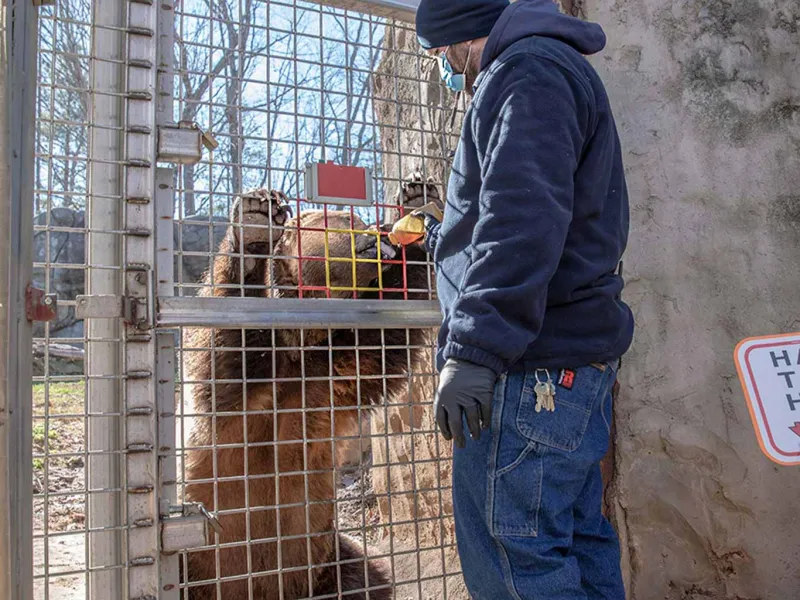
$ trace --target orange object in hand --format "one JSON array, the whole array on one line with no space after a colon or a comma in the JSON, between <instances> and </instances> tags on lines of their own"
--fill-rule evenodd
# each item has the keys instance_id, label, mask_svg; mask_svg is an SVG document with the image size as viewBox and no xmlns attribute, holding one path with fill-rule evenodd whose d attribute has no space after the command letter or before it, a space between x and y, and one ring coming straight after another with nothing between
<instances>
[{"instance_id":1,"label":"orange object in hand","mask_svg":"<svg viewBox=\"0 0 800 600\"><path fill-rule=\"evenodd\" d=\"M425 236L425 214L429 214L438 221L441 222L443 218L443 213L435 203L429 203L397 221L393 226L392 230L388 235L389 241L394 245L408 245L416 242Z\"/></svg>"},{"instance_id":2,"label":"orange object in hand","mask_svg":"<svg viewBox=\"0 0 800 600\"><path fill-rule=\"evenodd\" d=\"M394 245L408 245L417 241L423 237L425 233L424 217L413 214L409 214L396 222L388 236L389 241Z\"/></svg>"}]
</instances>

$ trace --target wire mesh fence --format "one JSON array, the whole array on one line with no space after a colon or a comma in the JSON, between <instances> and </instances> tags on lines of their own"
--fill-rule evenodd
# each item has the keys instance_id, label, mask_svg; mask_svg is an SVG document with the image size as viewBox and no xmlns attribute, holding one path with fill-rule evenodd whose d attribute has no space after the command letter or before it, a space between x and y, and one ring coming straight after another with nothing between
<instances>
[{"instance_id":1,"label":"wire mesh fence","mask_svg":"<svg viewBox=\"0 0 800 600\"><path fill-rule=\"evenodd\" d=\"M123 374L120 358L121 328L112 318L85 325L75 317L75 300L80 293L119 294L122 226L121 216L124 119L120 109L122 95L124 6L109 6L100 11L89 2L62 2L40 11L39 24L37 114L34 179L34 283L49 293L58 294L58 318L35 327L34 354L33 436L34 452L34 570L36 596L43 598L79 597L103 589L113 597L121 596L125 564L122 519L124 484L121 389Z\"/></svg>"},{"instance_id":2,"label":"wire mesh fence","mask_svg":"<svg viewBox=\"0 0 800 600\"><path fill-rule=\"evenodd\" d=\"M397 247L386 236L393 223L410 210L441 198L452 135L447 126L450 109L426 59L415 49L413 26L374 15L369 2L352 2L349 10L307 1L185 0L162 6L161 27L170 26L171 56L159 55L157 66L168 81L150 97L130 83L153 66L132 57L134 45L155 49L163 30L147 31L138 18L153 3L78 0L40 9L35 182L34 268L37 285L58 296L58 319L36 326L33 403L35 590L36 598L127 598L143 566L161 563L160 598L463 598L454 544L447 447L436 437L430 411L435 380L430 305L435 296L431 260L419 244ZM171 121L194 122L215 141L200 161L181 165L155 188L168 190L166 202L133 192L131 173L155 173L154 165L131 159L147 131L137 121L136 107L172 93ZM119 317L79 319L76 313L78 295L125 295L128 282L148 272L137 259L137 243L169 247L170 260L152 266L158 283L157 346L146 369L138 359L156 334L135 331ZM216 518L202 545L166 553L139 554L141 530L154 525L138 518L132 498L156 496L161 519L185 504L199 503ZM307 164L322 161L365 167L372 173L371 206L310 203L304 175ZM142 479L131 456L148 450L134 439L146 413L144 380L152 380L175 405L158 407L160 466L155 490L130 482ZM134 208L158 217L154 232L136 226ZM191 320L170 311L171 299L195 302ZM175 345L175 362L164 359Z\"/></svg>"}]
</instances>

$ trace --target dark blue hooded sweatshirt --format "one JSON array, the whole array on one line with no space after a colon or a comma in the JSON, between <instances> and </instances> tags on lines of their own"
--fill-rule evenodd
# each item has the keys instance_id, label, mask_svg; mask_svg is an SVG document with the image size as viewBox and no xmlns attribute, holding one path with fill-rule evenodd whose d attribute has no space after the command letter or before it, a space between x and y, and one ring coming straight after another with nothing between
<instances>
[{"instance_id":1,"label":"dark blue hooded sweatshirt","mask_svg":"<svg viewBox=\"0 0 800 600\"><path fill-rule=\"evenodd\" d=\"M458 358L489 367L499 373L510 369L567 368L617 359L630 347L633 330L632 312L619 297L624 284L616 269L628 241L629 209L620 145L607 94L599 77L583 55L596 53L606 45L601 26L561 14L551 0L521 0L507 7L489 35L471 103L467 111L451 174L443 223L429 231L428 244L437 268L437 291L443 312L437 360L440 371L448 358Z\"/></svg>"}]
</instances>

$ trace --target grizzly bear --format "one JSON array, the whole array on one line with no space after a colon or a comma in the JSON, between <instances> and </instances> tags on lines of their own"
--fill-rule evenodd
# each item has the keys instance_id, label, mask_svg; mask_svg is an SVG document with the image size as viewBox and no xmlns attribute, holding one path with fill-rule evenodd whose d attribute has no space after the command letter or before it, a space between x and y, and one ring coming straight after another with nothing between
<instances>
[{"instance_id":1,"label":"grizzly bear","mask_svg":"<svg viewBox=\"0 0 800 600\"><path fill-rule=\"evenodd\" d=\"M393 596L390 572L383 559L368 558L360 542L336 531L335 502L335 470L343 447L342 438L357 438L361 412L406 389L410 367L421 356L430 339L424 329L295 330L291 329L188 329L183 335L184 380L191 389L192 426L185 456L185 501L202 502L209 511L216 511L222 528L218 547L187 553L185 578L192 600L333 598L387 600ZM425 251L418 244L394 249L377 230L387 231L388 225L371 228L347 211L305 211L290 220L283 193L258 189L240 196L233 209L231 222L201 289L200 296L298 298L298 283L310 288L301 297L325 297L324 288L361 288L357 297L379 299L378 289L405 289L407 293L383 291L382 299L430 299L431 276ZM439 197L435 187L417 176L402 186L401 200L408 208ZM329 233L328 258L351 259L335 262L312 259L326 256L324 229L373 231L365 234ZM378 263L377 259L400 259L405 251L405 265ZM354 292L338 290L330 295L351 298ZM353 251L357 257L373 261L353 264ZM216 543L212 532L208 545Z\"/></svg>"}]
</instances>

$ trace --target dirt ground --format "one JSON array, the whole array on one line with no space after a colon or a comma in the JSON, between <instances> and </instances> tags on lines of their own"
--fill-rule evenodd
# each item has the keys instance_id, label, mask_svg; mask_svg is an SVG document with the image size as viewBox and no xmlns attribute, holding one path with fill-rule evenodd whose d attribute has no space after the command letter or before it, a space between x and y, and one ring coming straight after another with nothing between
<instances>
[{"instance_id":1,"label":"dirt ground","mask_svg":"<svg viewBox=\"0 0 800 600\"><path fill-rule=\"evenodd\" d=\"M84 383L58 382L46 386L39 384L34 386L33 462L34 522L34 591L36 599L53 598L60 600L81 600L85 598L86 579L83 574L73 574L84 569L86 564L85 505L85 443L84 422L82 418L64 415L76 415L83 412ZM45 489L48 495L45 503ZM45 534L49 538L45 544Z\"/></svg>"},{"instance_id":2,"label":"dirt ground","mask_svg":"<svg viewBox=\"0 0 800 600\"><path fill-rule=\"evenodd\" d=\"M46 387L40 383L34 387L34 480L34 567L36 599L83 600L86 596L86 576L82 573L87 561L85 420L78 416L84 412L84 383L54 382ZM461 600L467 598L460 575L454 574L454 548L418 551L391 541L390 528L382 521L372 484L369 453L360 458L362 464L344 467L339 471L338 504L338 526L341 531L357 538L367 546L370 554L387 557L394 575L397 600L432 600L442 598ZM444 573L449 573L445 583Z\"/></svg>"}]
</instances>

